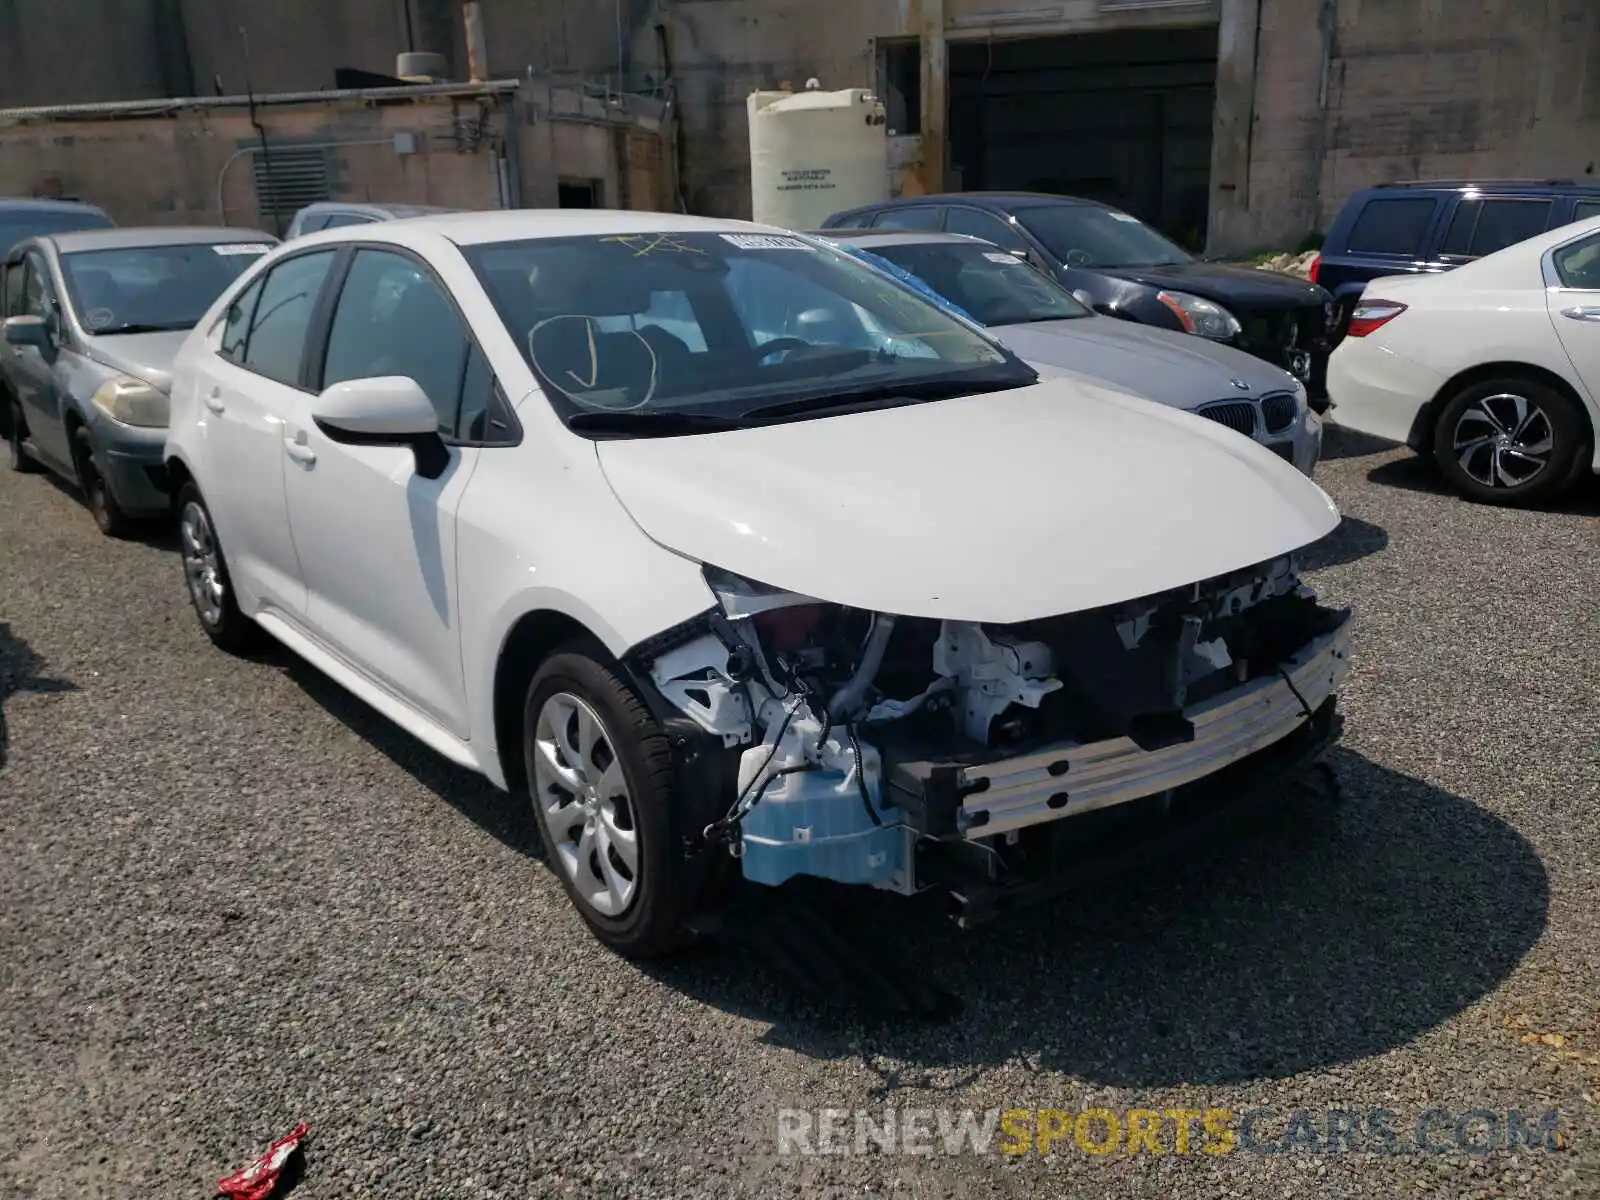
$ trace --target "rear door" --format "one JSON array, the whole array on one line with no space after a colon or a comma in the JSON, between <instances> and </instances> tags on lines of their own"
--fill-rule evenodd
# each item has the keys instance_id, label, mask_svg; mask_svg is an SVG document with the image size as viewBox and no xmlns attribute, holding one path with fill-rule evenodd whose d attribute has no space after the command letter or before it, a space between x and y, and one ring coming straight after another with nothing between
<instances>
[{"instance_id":1,"label":"rear door","mask_svg":"<svg viewBox=\"0 0 1600 1200\"><path fill-rule=\"evenodd\" d=\"M201 484L218 529L236 588L248 593L263 609L282 611L297 621L304 618L306 590L291 535L284 489L286 427L310 405L305 380L306 347L314 313L341 251L322 249L282 259L241 294L212 335L210 352L200 358L198 415L205 427L205 468Z\"/></svg>"},{"instance_id":2,"label":"rear door","mask_svg":"<svg viewBox=\"0 0 1600 1200\"><path fill-rule=\"evenodd\" d=\"M1575 239L1553 250L1548 256L1545 267L1546 296L1552 322L1562 346L1591 396L1600 396L1600 231Z\"/></svg>"}]
</instances>

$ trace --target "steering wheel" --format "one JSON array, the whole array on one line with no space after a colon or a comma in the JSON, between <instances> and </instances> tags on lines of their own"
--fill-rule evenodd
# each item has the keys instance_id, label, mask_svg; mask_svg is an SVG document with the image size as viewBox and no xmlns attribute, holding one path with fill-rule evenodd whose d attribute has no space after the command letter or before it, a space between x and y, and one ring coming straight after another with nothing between
<instances>
[{"instance_id":1,"label":"steering wheel","mask_svg":"<svg viewBox=\"0 0 1600 1200\"><path fill-rule=\"evenodd\" d=\"M1079 267L1086 267L1092 263L1092 254L1080 248L1074 248L1067 253L1064 260L1068 266Z\"/></svg>"},{"instance_id":2,"label":"steering wheel","mask_svg":"<svg viewBox=\"0 0 1600 1200\"><path fill-rule=\"evenodd\" d=\"M775 354L794 350L811 348L812 343L802 338L791 336L782 336L753 347L754 362L760 363Z\"/></svg>"}]
</instances>

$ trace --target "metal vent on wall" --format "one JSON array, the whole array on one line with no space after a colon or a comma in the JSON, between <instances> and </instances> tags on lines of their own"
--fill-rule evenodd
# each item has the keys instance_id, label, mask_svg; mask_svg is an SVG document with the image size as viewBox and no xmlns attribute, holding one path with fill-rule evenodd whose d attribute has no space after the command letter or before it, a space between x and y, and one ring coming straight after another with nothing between
<instances>
[{"instance_id":1,"label":"metal vent on wall","mask_svg":"<svg viewBox=\"0 0 1600 1200\"><path fill-rule=\"evenodd\" d=\"M263 216L272 215L287 218L307 205L330 200L326 151L315 149L271 148L266 154L257 149L253 156L254 177L259 210Z\"/></svg>"}]
</instances>

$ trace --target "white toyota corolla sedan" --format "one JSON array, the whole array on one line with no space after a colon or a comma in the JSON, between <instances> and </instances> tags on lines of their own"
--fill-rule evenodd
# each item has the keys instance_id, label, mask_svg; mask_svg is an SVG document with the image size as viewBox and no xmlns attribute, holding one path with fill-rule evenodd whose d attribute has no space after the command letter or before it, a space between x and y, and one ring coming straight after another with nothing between
<instances>
[{"instance_id":1,"label":"white toyota corolla sedan","mask_svg":"<svg viewBox=\"0 0 1600 1200\"><path fill-rule=\"evenodd\" d=\"M1330 359L1328 383L1337 425L1408 445L1431 460L1456 489L1472 499L1501 504L1525 504L1547 500L1600 468L1595 432L1600 423L1600 218L1563 226L1445 273L1380 278L1368 284L1353 312L1348 334Z\"/></svg>"},{"instance_id":2,"label":"white toyota corolla sedan","mask_svg":"<svg viewBox=\"0 0 1600 1200\"><path fill-rule=\"evenodd\" d=\"M297 238L247 273L202 321L178 356L167 457L179 505L184 572L204 632L227 649L264 630L445 756L530 799L553 869L597 935L630 955L671 949L700 907L802 874L900 892L948 889L969 921L1053 892L1055 852L1118 813L1143 833L1250 795L1276 800L1338 734L1334 692L1344 673L1349 613L1323 608L1297 578L1293 554L1333 529L1339 516L1321 489L1267 449L1203 418L1082 381L1044 381L985 333L841 251L756 225L662 214L522 211L429 217Z\"/></svg>"}]
</instances>

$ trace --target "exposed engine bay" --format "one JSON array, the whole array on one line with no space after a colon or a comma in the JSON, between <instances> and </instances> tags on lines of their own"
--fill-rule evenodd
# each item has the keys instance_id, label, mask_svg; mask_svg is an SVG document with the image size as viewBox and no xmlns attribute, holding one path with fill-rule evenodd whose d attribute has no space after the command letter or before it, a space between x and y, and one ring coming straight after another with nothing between
<instances>
[{"instance_id":1,"label":"exposed engine bay","mask_svg":"<svg viewBox=\"0 0 1600 1200\"><path fill-rule=\"evenodd\" d=\"M745 878L772 885L800 874L911 893L935 884L922 862L929 847L961 848L983 872L1001 870L1035 832L1082 814L1174 792L1259 754L1330 711L1344 671L1349 612L1320 605L1287 557L1208 581L1111 607L1004 626L875 614L784 592L707 567L706 575L721 609L647 662L657 691L738 759L736 794L702 836L738 857Z\"/></svg>"}]
</instances>

